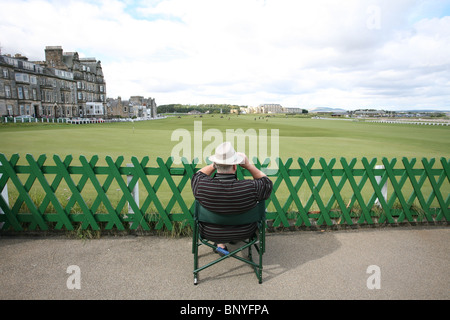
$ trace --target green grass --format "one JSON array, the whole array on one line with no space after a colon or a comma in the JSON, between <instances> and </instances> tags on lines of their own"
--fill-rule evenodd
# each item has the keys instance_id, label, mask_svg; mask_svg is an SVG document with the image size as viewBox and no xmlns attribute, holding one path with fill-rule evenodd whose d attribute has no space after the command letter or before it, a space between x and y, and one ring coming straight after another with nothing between
<instances>
[{"instance_id":1,"label":"green grass","mask_svg":"<svg viewBox=\"0 0 450 320\"><path fill-rule=\"evenodd\" d=\"M80 125L62 124L0 124L0 152L8 156L17 153L23 155L30 153L36 157L41 154L64 156L70 154L77 158L82 154L89 158L94 155L98 155L102 161L108 154L114 158L123 155L128 162L132 155L141 158L148 155L153 163L156 157L168 158L178 141L171 141L171 134L176 129L183 128L192 132L195 121L202 121L203 132L212 128L221 130L225 134L225 129L258 129L267 129L270 136L270 129L278 129L280 137L279 142L280 157L284 160L290 157L295 159L299 157L306 159L323 157L327 159L344 157L348 159L355 157L379 158L386 157L390 159L394 157L438 158L450 156L450 128L441 126L427 126L371 123L344 121L318 120L303 118L270 117L266 120L250 115L245 116L227 115L222 118L218 115L206 115L201 118L190 116L142 122ZM210 143L205 141L203 147Z\"/></svg>"},{"instance_id":2,"label":"green grass","mask_svg":"<svg viewBox=\"0 0 450 320\"><path fill-rule=\"evenodd\" d=\"M387 124L346 121L318 120L306 118L286 118L282 116L265 118L252 115L241 116L231 115L206 115L201 118L192 116L175 117L159 120L128 123L110 123L83 125L40 123L0 124L0 152L9 157L16 152L20 154L19 164L26 164L25 155L29 153L37 159L39 155L46 154L48 159L46 164L53 165L52 155L57 153L62 159L69 154L75 158L71 165L79 165L78 156L83 155L90 159L94 154L99 156L99 165L106 165L105 157L109 155L115 159L119 156L125 156L124 165L131 162L131 157L136 156L139 160L146 155L150 158L149 166L156 166L156 158L161 157L165 162L179 141L171 141L172 132L177 129L186 129L192 133L195 121L202 121L203 133L209 129L217 129L224 133L228 129L258 130L267 129L270 136L270 129L279 129L279 157L285 162L290 157L295 159L291 168L299 168L295 160L300 157L307 161L311 158L316 158L315 167L320 168L318 158L322 157L329 161L332 157L338 160L335 167L340 167L339 159L344 156L349 162L351 158L378 158L380 164L382 156L389 159L397 158L399 164L402 157L413 158L436 158L436 167L440 167L439 157L450 158L450 126L422 126L406 124ZM115 208L122 194L115 181L109 189L107 194ZM67 186L63 180L56 192L64 208L70 196ZM164 183L158 191L158 196L165 208L173 192ZM90 207L96 196L89 181L81 193L83 197ZM30 195L36 203L40 204L44 196L40 185L36 182L30 190ZM283 206L289 193L285 185L281 185L277 192L277 196ZM306 202L312 193L305 183L299 192L302 203ZM190 188L186 186L181 194L188 204L193 198ZM9 183L10 204L14 202L18 195L17 190ZM324 186L321 192L322 199L329 199L332 193L329 187ZM146 193L140 192L140 206L145 202ZM156 210L152 203L145 214L153 214ZM342 194L353 194L347 185ZM176 204L171 212L180 212L179 204ZM425 183L426 194L431 193L431 187ZM82 212L76 204L71 212ZM45 212L54 212L54 208L50 205ZM53 181L52 175L45 175L49 182ZM28 208L23 207L20 212L29 212ZM106 212L101 205L97 212ZM157 177L149 176L152 184ZM29 175L23 174L23 184ZM180 177L174 177L175 183L179 183ZM405 185L410 189L405 194L412 192L411 185ZM76 234L86 237L77 229ZM211 142L204 141L203 148ZM394 189L389 185L389 194ZM318 210L314 204L311 210ZM123 213L128 209L125 205ZM295 184L296 178L291 179ZM293 203L291 207L295 211Z\"/></svg>"}]
</instances>

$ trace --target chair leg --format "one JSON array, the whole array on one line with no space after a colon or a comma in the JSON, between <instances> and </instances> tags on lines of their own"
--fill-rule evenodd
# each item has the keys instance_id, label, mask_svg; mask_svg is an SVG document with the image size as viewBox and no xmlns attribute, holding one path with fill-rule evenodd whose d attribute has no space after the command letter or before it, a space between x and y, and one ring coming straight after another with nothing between
<instances>
[{"instance_id":1,"label":"chair leg","mask_svg":"<svg viewBox=\"0 0 450 320\"><path fill-rule=\"evenodd\" d=\"M258 239L256 234L254 238L250 238L248 242L244 241L247 244L233 251L231 251L226 255L200 267L198 267L199 262L198 253L198 247L203 244L214 249L216 247L203 239L198 235L194 238L195 244L193 247L194 259L194 285L198 285L198 275L200 271L205 269L223 260L231 257L251 265L257 277L259 284L263 283L262 282L262 256L263 252L261 246L261 239ZM236 255L240 252L245 252L246 247L248 250L248 261L246 258ZM254 246L258 254L258 261L253 261L253 253L252 246Z\"/></svg>"},{"instance_id":2,"label":"chair leg","mask_svg":"<svg viewBox=\"0 0 450 320\"><path fill-rule=\"evenodd\" d=\"M197 270L198 268L198 246L196 243L196 248L194 254L194 270ZM194 271L194 285L197 285L198 281L198 273Z\"/></svg>"},{"instance_id":3,"label":"chair leg","mask_svg":"<svg viewBox=\"0 0 450 320\"><path fill-rule=\"evenodd\" d=\"M263 249L260 245L259 256L259 266L258 270L259 274L258 276L259 284L262 284L262 276L263 262L262 264L263 258Z\"/></svg>"},{"instance_id":4,"label":"chair leg","mask_svg":"<svg viewBox=\"0 0 450 320\"><path fill-rule=\"evenodd\" d=\"M193 245L192 249L194 257L194 270L197 270L198 268L198 246L199 248L198 239L198 229L197 222L194 227L193 238ZM197 285L198 281L198 273L194 271L194 285Z\"/></svg>"},{"instance_id":5,"label":"chair leg","mask_svg":"<svg viewBox=\"0 0 450 320\"><path fill-rule=\"evenodd\" d=\"M262 280L263 260L263 255L265 251L265 227L264 222L261 228L260 227L259 238L259 243L257 249L259 256L259 261L257 277L260 285L261 283L262 285Z\"/></svg>"},{"instance_id":6,"label":"chair leg","mask_svg":"<svg viewBox=\"0 0 450 320\"><path fill-rule=\"evenodd\" d=\"M198 277L197 273L194 273L194 285L197 285L198 283Z\"/></svg>"}]
</instances>

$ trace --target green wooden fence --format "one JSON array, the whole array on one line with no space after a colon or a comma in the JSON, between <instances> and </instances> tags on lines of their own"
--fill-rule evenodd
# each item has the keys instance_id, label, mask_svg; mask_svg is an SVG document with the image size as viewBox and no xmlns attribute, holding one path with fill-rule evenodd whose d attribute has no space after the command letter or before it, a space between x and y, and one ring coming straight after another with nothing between
<instances>
[{"instance_id":1,"label":"green wooden fence","mask_svg":"<svg viewBox=\"0 0 450 320\"><path fill-rule=\"evenodd\" d=\"M190 184L191 177L200 167L195 160L191 163L186 161L180 166L173 166L173 159L156 158L154 166L149 166L149 156L140 160L133 156L129 164L124 163L123 156L116 159L107 156L100 165L98 155L88 159L81 155L76 162L70 154L63 159L54 154L52 162L43 154L36 159L28 153L23 160L15 153L9 160L4 154L0 154L0 191L4 190L0 199L0 230L73 230L77 227L94 230L127 229L158 230L164 228L172 230L176 221L183 228L192 224L193 200ZM439 160L423 158L420 162L413 158L369 160L365 158L348 160L344 158L327 160L322 158L307 160L290 158L285 162L277 158L278 170L269 170L269 159L261 163L255 158L257 167L267 171L274 184L272 195L266 202L267 217L274 227L385 224L408 222L448 222L450 218L450 159L443 158ZM238 167L238 179L244 179L250 176L249 172Z\"/></svg>"}]
</instances>

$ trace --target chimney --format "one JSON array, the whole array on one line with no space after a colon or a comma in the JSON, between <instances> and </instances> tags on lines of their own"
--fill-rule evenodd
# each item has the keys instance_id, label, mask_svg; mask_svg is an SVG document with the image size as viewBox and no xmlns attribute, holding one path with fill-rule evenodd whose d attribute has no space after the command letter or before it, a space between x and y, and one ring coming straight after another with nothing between
<instances>
[{"instance_id":1,"label":"chimney","mask_svg":"<svg viewBox=\"0 0 450 320\"><path fill-rule=\"evenodd\" d=\"M46 61L48 66L54 68L60 69L67 70L67 66L64 64L63 59L63 50L61 46L46 46L45 51Z\"/></svg>"},{"instance_id":2,"label":"chimney","mask_svg":"<svg viewBox=\"0 0 450 320\"><path fill-rule=\"evenodd\" d=\"M22 56L20 53L16 53L14 57L14 58L25 61L28 61L28 58L26 56Z\"/></svg>"}]
</instances>

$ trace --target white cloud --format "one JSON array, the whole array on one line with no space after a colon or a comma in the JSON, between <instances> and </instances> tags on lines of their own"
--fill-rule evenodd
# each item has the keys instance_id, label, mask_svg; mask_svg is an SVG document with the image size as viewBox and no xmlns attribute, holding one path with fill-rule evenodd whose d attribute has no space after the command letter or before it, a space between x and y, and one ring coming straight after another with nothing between
<instances>
[{"instance_id":1,"label":"white cloud","mask_svg":"<svg viewBox=\"0 0 450 320\"><path fill-rule=\"evenodd\" d=\"M0 0L0 7L9 9L0 11L0 43L3 53L21 53L33 60L43 60L45 45L61 45L65 51L77 51L83 56L94 56L101 61L106 79L108 96L127 98L132 95L142 95L156 98L157 104L174 103L230 103L254 105L271 102L293 107L331 106L349 108L365 107L428 108L450 109L448 89L450 81L449 69L450 61L450 17L435 12L443 9L442 1L388 0L305 1L287 0L190 0L137 1L99 0L54 1L50 0Z\"/></svg>"}]
</instances>

